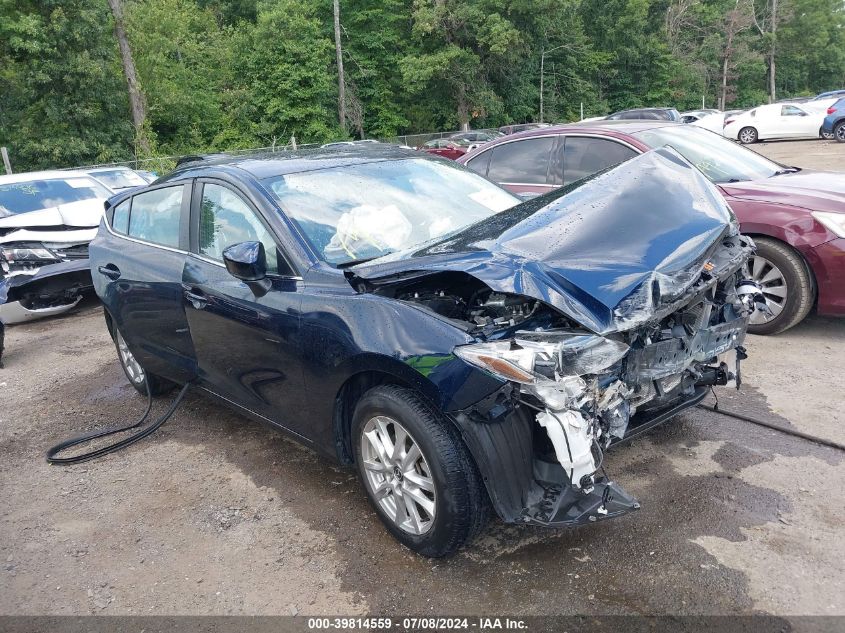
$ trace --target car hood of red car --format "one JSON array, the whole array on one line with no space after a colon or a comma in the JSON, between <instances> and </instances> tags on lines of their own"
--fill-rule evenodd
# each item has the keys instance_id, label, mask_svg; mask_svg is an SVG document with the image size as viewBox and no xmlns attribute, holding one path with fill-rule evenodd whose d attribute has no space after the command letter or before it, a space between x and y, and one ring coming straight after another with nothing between
<instances>
[{"instance_id":1,"label":"car hood of red car","mask_svg":"<svg viewBox=\"0 0 845 633\"><path fill-rule=\"evenodd\" d=\"M788 205L813 210L839 212L845 213L845 176L839 173L802 170L798 172L779 175L767 179L734 183L723 183L719 185L728 196L739 199Z\"/></svg>"}]
</instances>

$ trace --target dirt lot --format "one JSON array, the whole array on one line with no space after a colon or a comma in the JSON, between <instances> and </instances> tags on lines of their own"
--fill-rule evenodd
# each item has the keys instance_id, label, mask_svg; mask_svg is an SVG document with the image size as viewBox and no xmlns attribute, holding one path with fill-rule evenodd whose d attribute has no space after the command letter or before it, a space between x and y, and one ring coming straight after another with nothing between
<instances>
[{"instance_id":1,"label":"dirt lot","mask_svg":"<svg viewBox=\"0 0 845 633\"><path fill-rule=\"evenodd\" d=\"M76 314L8 329L6 367L0 371L0 475L0 614L355 614L491 614L708 614L712 613L845 614L845 466L841 452L700 410L692 410L645 438L608 454L608 471L643 503L639 513L573 531L555 532L491 523L479 540L448 560L432 561L416 557L393 541L378 523L351 471L343 470L260 426L192 394L171 421L148 440L101 460L71 467L49 467L42 458L46 447L67 436L137 416L144 402L125 382L96 303L90 300ZM739 393L722 390L721 406L842 441L845 362L845 322L815 317L776 338L749 337L744 389ZM845 169L845 145L820 142L762 144L756 149L789 164Z\"/></svg>"}]
</instances>

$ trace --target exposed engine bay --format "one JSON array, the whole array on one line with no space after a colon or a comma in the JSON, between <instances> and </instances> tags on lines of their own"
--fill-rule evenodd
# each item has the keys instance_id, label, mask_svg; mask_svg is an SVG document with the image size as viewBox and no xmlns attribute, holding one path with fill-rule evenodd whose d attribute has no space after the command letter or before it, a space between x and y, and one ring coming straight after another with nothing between
<instances>
[{"instance_id":1,"label":"exposed engine bay","mask_svg":"<svg viewBox=\"0 0 845 633\"><path fill-rule=\"evenodd\" d=\"M453 356L499 382L499 389L474 404L449 411L479 465L497 512L507 521L563 527L620 515L640 506L603 471L604 451L669 419L701 401L712 386L741 382L740 362L745 356L743 343L750 313L768 309L758 286L742 277L741 269L755 249L752 240L740 234L737 220L719 192L698 170L670 148L648 152L573 187L535 198L425 245L347 269L347 278L355 290L389 297L437 314L467 332L468 343L452 347Z\"/></svg>"},{"instance_id":2,"label":"exposed engine bay","mask_svg":"<svg viewBox=\"0 0 845 633\"><path fill-rule=\"evenodd\" d=\"M768 310L758 285L741 277L741 267L754 248L750 239L737 234L727 237L697 278L692 279L651 313L651 319L622 319L616 332L601 335L591 332L547 304L531 297L494 291L468 274L447 272L407 279L377 288L374 292L417 305L460 324L481 342L456 348L455 354L469 363L514 383L513 405L529 409L536 424L533 435L534 475L540 487L533 504L526 504L523 520L556 525L555 510L580 504L588 494L594 502L577 521L592 513L612 515L624 512L639 506L620 489L600 475L604 453L611 445L647 430L673 413L701 400L709 387L741 381L740 361L746 356L743 346L748 316L756 309ZM731 366L719 358L734 350Z\"/></svg>"}]
</instances>

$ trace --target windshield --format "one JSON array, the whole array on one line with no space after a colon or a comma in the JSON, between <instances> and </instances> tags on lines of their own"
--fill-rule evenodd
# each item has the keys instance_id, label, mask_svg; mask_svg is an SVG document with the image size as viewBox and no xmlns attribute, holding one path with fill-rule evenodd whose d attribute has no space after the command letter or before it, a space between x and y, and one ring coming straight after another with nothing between
<instances>
[{"instance_id":1,"label":"windshield","mask_svg":"<svg viewBox=\"0 0 845 633\"><path fill-rule=\"evenodd\" d=\"M674 126L650 129L638 132L633 134L653 148L671 146L706 175L713 182L724 183L763 179L774 175L783 170L781 166L710 131L693 126Z\"/></svg>"},{"instance_id":2,"label":"windshield","mask_svg":"<svg viewBox=\"0 0 845 633\"><path fill-rule=\"evenodd\" d=\"M148 184L140 175L129 169L114 169L112 170L105 170L93 172L92 175L97 179L113 189L118 189L142 186Z\"/></svg>"},{"instance_id":3,"label":"windshield","mask_svg":"<svg viewBox=\"0 0 845 633\"><path fill-rule=\"evenodd\" d=\"M24 182L0 184L0 217L40 210L66 204L92 199L108 199L113 193L92 178L84 177L73 177L65 179L55 179L33 180Z\"/></svg>"},{"instance_id":4,"label":"windshield","mask_svg":"<svg viewBox=\"0 0 845 633\"><path fill-rule=\"evenodd\" d=\"M278 199L282 209L298 226L318 255L329 263L337 265L378 257L449 234L518 204L519 199L476 174L457 166L437 161L414 158L405 160L383 161L278 176L263 181Z\"/></svg>"}]
</instances>

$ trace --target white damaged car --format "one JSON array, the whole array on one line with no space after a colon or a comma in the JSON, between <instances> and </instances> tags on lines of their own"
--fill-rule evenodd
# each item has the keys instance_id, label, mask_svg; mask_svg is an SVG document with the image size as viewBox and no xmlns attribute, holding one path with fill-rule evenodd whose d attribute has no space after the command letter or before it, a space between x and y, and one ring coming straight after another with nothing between
<instances>
[{"instance_id":1,"label":"white damaged car","mask_svg":"<svg viewBox=\"0 0 845 633\"><path fill-rule=\"evenodd\" d=\"M71 309L80 301L82 291L92 286L88 260L88 244L95 237L104 209L104 201L113 194L112 190L85 173L73 171L42 171L0 176L0 321L12 324L61 313Z\"/></svg>"}]
</instances>

